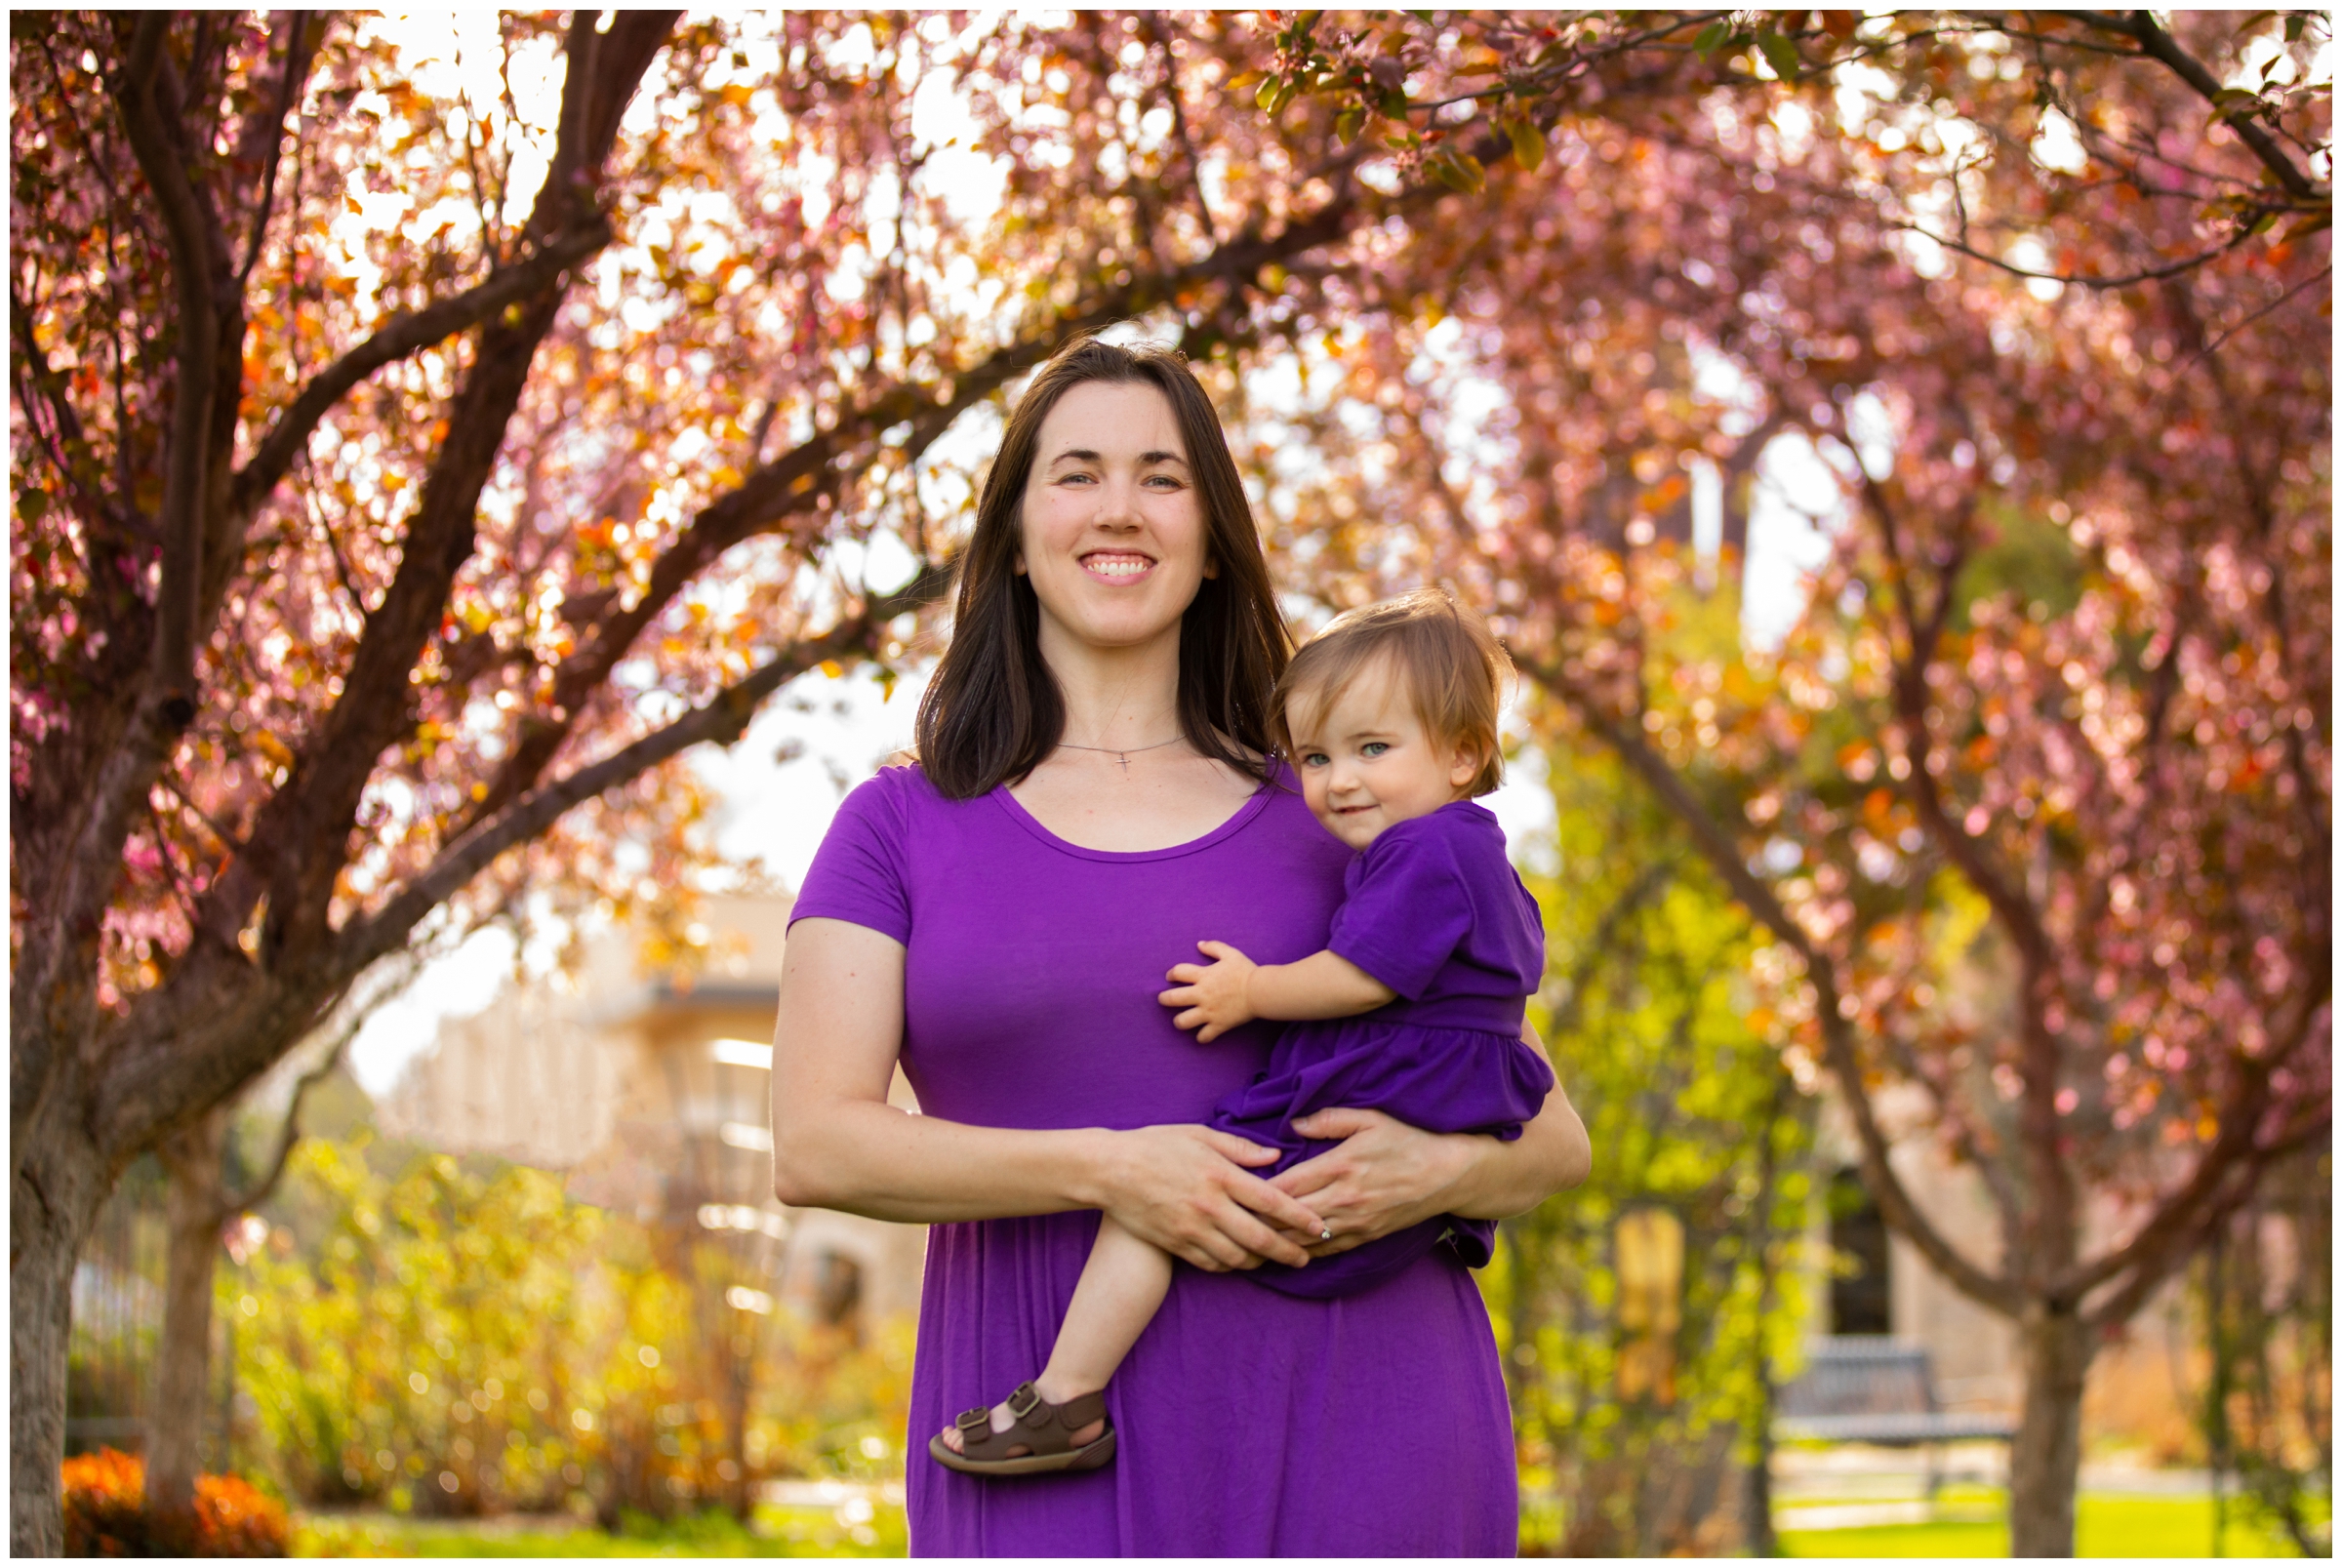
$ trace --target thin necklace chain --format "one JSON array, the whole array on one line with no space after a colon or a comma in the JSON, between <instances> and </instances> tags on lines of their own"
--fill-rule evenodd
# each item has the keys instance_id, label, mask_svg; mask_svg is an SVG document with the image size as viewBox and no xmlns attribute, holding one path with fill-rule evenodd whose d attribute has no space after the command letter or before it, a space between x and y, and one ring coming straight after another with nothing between
<instances>
[{"instance_id":1,"label":"thin necklace chain","mask_svg":"<svg viewBox=\"0 0 2342 1568\"><path fill-rule=\"evenodd\" d=\"M1113 755L1127 777L1130 756L1161 748L1185 740L1185 736L1181 733L1163 742L1142 747L1122 748L1078 745L1069 743L1058 743L1061 748Z\"/></svg>"}]
</instances>

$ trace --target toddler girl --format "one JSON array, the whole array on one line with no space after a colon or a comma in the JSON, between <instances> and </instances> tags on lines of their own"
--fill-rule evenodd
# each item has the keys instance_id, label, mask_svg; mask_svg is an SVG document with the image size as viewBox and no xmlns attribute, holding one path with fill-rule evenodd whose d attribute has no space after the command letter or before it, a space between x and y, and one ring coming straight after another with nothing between
<instances>
[{"instance_id":1,"label":"toddler girl","mask_svg":"<svg viewBox=\"0 0 2342 1568\"><path fill-rule=\"evenodd\" d=\"M1197 945L1214 962L1174 966L1160 999L1203 1044L1255 1018L1287 1022L1261 1075L1216 1107L1209 1125L1280 1151L1267 1177L1333 1146L1296 1134L1292 1121L1333 1107L1371 1108L1427 1131L1516 1138L1555 1085L1550 1065L1521 1037L1525 998L1540 985L1544 961L1541 912L1509 864L1500 824L1473 799L1497 787L1501 775L1496 714L1510 661L1483 624L1438 590L1427 589L1341 616L1297 653L1276 692L1283 745L1313 816L1355 851L1326 949L1289 965L1259 965L1224 943ZM1174 1260L1109 1220L1104 1220L1045 1369L999 1406L966 1412L929 1446L939 1463L969 1473L1002 1475L1100 1467L1115 1451L1102 1391L1165 1297ZM1249 1276L1267 1287L1312 1299L1353 1294L1393 1276L1443 1243L1475 1267L1491 1257L1494 1223L1441 1216L1298 1268L1264 1264Z\"/></svg>"}]
</instances>

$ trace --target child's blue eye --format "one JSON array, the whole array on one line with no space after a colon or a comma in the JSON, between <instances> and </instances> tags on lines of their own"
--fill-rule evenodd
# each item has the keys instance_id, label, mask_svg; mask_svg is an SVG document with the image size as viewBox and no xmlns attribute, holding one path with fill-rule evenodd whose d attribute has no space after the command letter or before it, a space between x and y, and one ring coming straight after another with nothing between
<instances>
[{"instance_id":1,"label":"child's blue eye","mask_svg":"<svg viewBox=\"0 0 2342 1568\"><path fill-rule=\"evenodd\" d=\"M1374 742L1368 743L1361 748L1362 754L1368 757L1378 756L1390 749L1389 743Z\"/></svg>"},{"instance_id":2,"label":"child's blue eye","mask_svg":"<svg viewBox=\"0 0 2342 1568\"><path fill-rule=\"evenodd\" d=\"M1326 765L1329 760L1325 753L1318 751L1312 751L1304 754L1302 760L1304 767L1320 767Z\"/></svg>"}]
</instances>

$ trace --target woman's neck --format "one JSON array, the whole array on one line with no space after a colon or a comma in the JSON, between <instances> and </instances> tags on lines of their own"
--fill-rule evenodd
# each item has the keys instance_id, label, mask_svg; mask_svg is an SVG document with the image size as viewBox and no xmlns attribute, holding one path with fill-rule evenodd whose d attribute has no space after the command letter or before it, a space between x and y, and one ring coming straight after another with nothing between
<instances>
[{"instance_id":1,"label":"woman's neck","mask_svg":"<svg viewBox=\"0 0 2342 1568\"><path fill-rule=\"evenodd\" d=\"M1083 644L1042 619L1040 651L1063 695L1067 706L1063 744L1075 746L1126 750L1157 745L1180 736L1178 625L1174 623L1163 636L1134 647L1105 648Z\"/></svg>"}]
</instances>

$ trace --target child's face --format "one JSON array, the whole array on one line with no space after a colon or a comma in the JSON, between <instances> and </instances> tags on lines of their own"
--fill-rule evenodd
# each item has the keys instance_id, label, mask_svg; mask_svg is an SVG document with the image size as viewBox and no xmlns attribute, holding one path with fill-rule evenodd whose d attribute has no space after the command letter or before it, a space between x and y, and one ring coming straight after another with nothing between
<instances>
[{"instance_id":1,"label":"child's face","mask_svg":"<svg viewBox=\"0 0 2342 1568\"><path fill-rule=\"evenodd\" d=\"M1462 797L1477 773L1480 760L1473 749L1437 741L1426 731L1395 673L1380 663L1360 671L1333 704L1321 704L1312 691L1296 692L1287 714L1306 801L1318 820L1352 849L1363 849L1393 824L1427 815Z\"/></svg>"}]
</instances>

